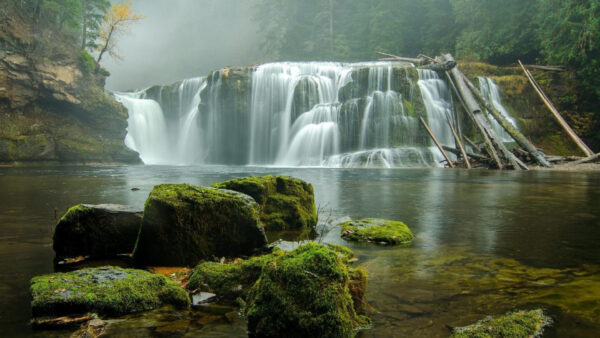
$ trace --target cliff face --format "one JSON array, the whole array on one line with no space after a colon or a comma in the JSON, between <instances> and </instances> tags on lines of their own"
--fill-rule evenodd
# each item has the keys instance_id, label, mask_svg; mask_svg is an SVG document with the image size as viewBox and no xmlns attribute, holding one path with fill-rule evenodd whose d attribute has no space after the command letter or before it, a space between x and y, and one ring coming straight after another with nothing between
<instances>
[{"instance_id":1,"label":"cliff face","mask_svg":"<svg viewBox=\"0 0 600 338\"><path fill-rule=\"evenodd\" d=\"M12 11L0 21L0 163L51 161L49 162L139 162L137 154L127 149L123 142L127 126L127 110L103 91L104 81L107 75L103 69L96 73L90 68L89 55L80 53L77 47L66 37L57 32L39 32L40 28L34 29L18 11Z\"/></svg>"}]
</instances>

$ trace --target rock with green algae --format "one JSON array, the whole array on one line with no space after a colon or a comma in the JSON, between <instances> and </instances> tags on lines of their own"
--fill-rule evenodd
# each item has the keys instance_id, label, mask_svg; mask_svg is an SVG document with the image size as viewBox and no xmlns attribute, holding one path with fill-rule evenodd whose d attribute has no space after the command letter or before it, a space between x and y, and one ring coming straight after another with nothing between
<instances>
[{"instance_id":1,"label":"rock with green algae","mask_svg":"<svg viewBox=\"0 0 600 338\"><path fill-rule=\"evenodd\" d=\"M96 313L106 315L119 315L150 310L165 304L170 304L178 308L187 308L190 304L189 294L176 283L161 275L139 270L118 268L120 267L108 267L92 268L66 273L56 273L35 277L31 281L32 311L33 317L48 316L57 316L78 313Z\"/></svg>"},{"instance_id":2,"label":"rock with green algae","mask_svg":"<svg viewBox=\"0 0 600 338\"><path fill-rule=\"evenodd\" d=\"M259 216L259 206L251 197L237 192L182 184L166 184L155 186L145 203L143 220L134 254L136 264L146 266L192 266L204 259L215 257L235 257L252 254L262 249L267 242Z\"/></svg>"},{"instance_id":3,"label":"rock with green algae","mask_svg":"<svg viewBox=\"0 0 600 338\"><path fill-rule=\"evenodd\" d=\"M265 229L270 230L283 230L290 229L294 230L299 229L314 228L317 222L317 216L314 198L314 191L312 185L299 179L283 176L273 176L270 175L262 177L251 177L236 179L214 184L212 187L237 191L248 195L254 198L260 206L261 210L261 219L265 225Z\"/></svg>"},{"instance_id":4,"label":"rock with green algae","mask_svg":"<svg viewBox=\"0 0 600 338\"><path fill-rule=\"evenodd\" d=\"M410 242L414 237L414 236L408 226L402 222L375 218L368 218L354 221L348 221L340 224L342 237L347 240L352 241L366 241L378 244L400 244Z\"/></svg>"},{"instance_id":5,"label":"rock with green algae","mask_svg":"<svg viewBox=\"0 0 600 338\"><path fill-rule=\"evenodd\" d=\"M550 318L544 315L541 309L536 310L512 312L498 317L488 317L470 326L455 328L451 337L454 338L468 338L473 337L482 338L511 337L518 338L537 337L541 335L544 327L551 322Z\"/></svg>"},{"instance_id":6,"label":"rock with green algae","mask_svg":"<svg viewBox=\"0 0 600 338\"><path fill-rule=\"evenodd\" d=\"M217 295L220 301L229 302L235 301L239 297L245 298L248 290L259 278L263 267L266 263L283 254L283 251L276 249L270 254L250 258L247 260L236 260L230 263L225 264L217 262L203 262L197 265L193 270L190 277L187 288L192 291L200 288L206 286Z\"/></svg>"},{"instance_id":7,"label":"rock with green algae","mask_svg":"<svg viewBox=\"0 0 600 338\"><path fill-rule=\"evenodd\" d=\"M370 322L368 318L359 314L362 309L362 304L356 304L350 292L350 275L355 275L338 253L325 246L314 243L308 243L288 253L276 257L264 264L260 277L249 292L244 310L247 317L250 336L273 337L353 337L358 329L368 326ZM363 270L358 275L362 278L367 278Z\"/></svg>"},{"instance_id":8,"label":"rock with green algae","mask_svg":"<svg viewBox=\"0 0 600 338\"><path fill-rule=\"evenodd\" d=\"M138 234L142 218L142 209L130 206L110 204L96 205L79 204L70 208L61 218L56 225L53 237L53 247L58 258L81 256L88 256L100 258L113 256L125 253L132 253Z\"/></svg>"}]
</instances>

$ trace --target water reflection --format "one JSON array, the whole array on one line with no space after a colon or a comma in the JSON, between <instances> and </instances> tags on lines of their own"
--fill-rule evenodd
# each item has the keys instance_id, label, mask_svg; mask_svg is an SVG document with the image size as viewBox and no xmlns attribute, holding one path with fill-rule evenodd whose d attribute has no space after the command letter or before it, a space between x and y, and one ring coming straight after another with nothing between
<instances>
[{"instance_id":1,"label":"water reflection","mask_svg":"<svg viewBox=\"0 0 600 338\"><path fill-rule=\"evenodd\" d=\"M478 320L487 313L498 313L519 305L542 303L554 310L560 320L557 331L568 335L574 332L590 333L598 329L600 247L596 244L600 236L600 173L589 173L468 171L435 169L429 170L300 169L296 168L127 166L123 167L64 167L0 168L0 298L0 327L7 336L30 335L28 321L30 317L28 283L31 276L52 272L51 228L54 223L54 209L59 217L69 206L79 203L117 203L141 206L154 185L162 183L188 183L205 186L230 178L253 175L280 174L298 177L314 184L317 202L333 218L348 215L354 218L378 217L402 220L410 226L417 237L411 248L376 248L366 245L350 244L371 276L368 297L374 311L375 326L363 336L387 336L402 333L408 336L442 336L448 333L444 325L458 325ZM211 335L240 335L239 328L217 320L210 330ZM554 280L549 286L532 286L528 280L547 282ZM343 243L336 233L326 239ZM492 264L499 271L479 271ZM194 334L210 334L198 327Z\"/></svg>"}]
</instances>

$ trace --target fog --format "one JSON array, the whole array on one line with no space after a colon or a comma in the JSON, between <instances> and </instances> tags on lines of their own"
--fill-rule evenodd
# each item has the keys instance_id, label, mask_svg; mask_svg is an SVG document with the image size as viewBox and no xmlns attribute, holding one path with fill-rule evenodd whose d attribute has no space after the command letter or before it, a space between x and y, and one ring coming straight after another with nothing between
<instances>
[{"instance_id":1,"label":"fog","mask_svg":"<svg viewBox=\"0 0 600 338\"><path fill-rule=\"evenodd\" d=\"M123 59L119 60L106 55L101 64L112 73L107 81L106 88L112 90L127 90L146 87L155 84L169 83L185 78L206 75L212 70L216 70L226 66L247 65L264 62L268 51L261 51L258 30L252 19L252 8L254 0L132 0L133 12L147 17L130 26L129 33L120 37L117 45L118 53Z\"/></svg>"}]
</instances>

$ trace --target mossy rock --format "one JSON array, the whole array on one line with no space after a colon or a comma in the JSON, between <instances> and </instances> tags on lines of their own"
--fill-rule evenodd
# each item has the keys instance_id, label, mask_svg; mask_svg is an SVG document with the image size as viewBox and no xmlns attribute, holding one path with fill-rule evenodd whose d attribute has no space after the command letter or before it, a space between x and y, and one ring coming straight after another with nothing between
<instances>
[{"instance_id":1,"label":"mossy rock","mask_svg":"<svg viewBox=\"0 0 600 338\"><path fill-rule=\"evenodd\" d=\"M248 195L254 198L260 206L261 212L261 219L265 225L265 229L270 231L285 230L300 230L308 228L315 228L317 221L317 216L314 198L314 191L312 185L299 179L283 176L273 176L270 175L262 177L250 177L230 180L225 182L214 184L212 187L237 191Z\"/></svg>"},{"instance_id":2,"label":"mossy rock","mask_svg":"<svg viewBox=\"0 0 600 338\"><path fill-rule=\"evenodd\" d=\"M536 337L541 336L544 327L551 322L550 318L544 315L541 309L526 311L519 311L496 317L488 317L470 326L458 328L455 328L451 337L456 338L493 338L510 337L519 338Z\"/></svg>"},{"instance_id":3,"label":"mossy rock","mask_svg":"<svg viewBox=\"0 0 600 338\"><path fill-rule=\"evenodd\" d=\"M81 256L89 256L98 258L109 257L125 253L132 253L140 229L142 218L142 210L135 207L109 204L99 205L90 205L80 204L70 208L61 218L56 225L53 237L53 247L58 258Z\"/></svg>"},{"instance_id":4,"label":"mossy rock","mask_svg":"<svg viewBox=\"0 0 600 338\"><path fill-rule=\"evenodd\" d=\"M354 241L372 242L378 244L401 244L410 242L414 237L414 236L408 226L402 222L375 218L368 218L354 221L348 221L340 224L342 237L347 240Z\"/></svg>"},{"instance_id":5,"label":"mossy rock","mask_svg":"<svg viewBox=\"0 0 600 338\"><path fill-rule=\"evenodd\" d=\"M357 314L356 304L349 290L350 270L337 252L317 243L308 243L290 252L275 258L264 265L259 279L249 292L244 311L247 317L250 336L271 337L354 337L356 330L369 325L369 318Z\"/></svg>"},{"instance_id":6,"label":"mossy rock","mask_svg":"<svg viewBox=\"0 0 600 338\"><path fill-rule=\"evenodd\" d=\"M155 186L145 203L144 214L140 233L134 254L136 264L147 266L193 266L202 260L217 257L236 257L254 254L265 246L267 242L259 216L259 206L251 197L237 192L182 184L165 184Z\"/></svg>"},{"instance_id":7,"label":"mossy rock","mask_svg":"<svg viewBox=\"0 0 600 338\"><path fill-rule=\"evenodd\" d=\"M283 254L283 251L275 249L273 253L261 256L253 257L247 260L237 260L231 263L226 264L215 262L202 262L193 269L187 288L190 290L195 290L205 286L215 293L220 300L226 302L230 302L234 301L239 297L245 298L248 290L259 279L263 266L268 262Z\"/></svg>"},{"instance_id":8,"label":"mossy rock","mask_svg":"<svg viewBox=\"0 0 600 338\"><path fill-rule=\"evenodd\" d=\"M32 312L34 317L47 316L57 316L91 312L106 315L116 316L131 313L151 310L165 304L170 304L181 309L189 307L190 303L189 296L185 290L177 284L164 276L144 271L114 267L102 267L98 268L92 268L66 273L57 273L35 277L31 280Z\"/></svg>"}]
</instances>

